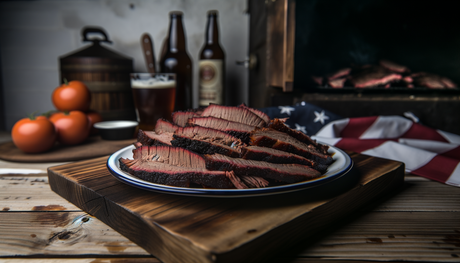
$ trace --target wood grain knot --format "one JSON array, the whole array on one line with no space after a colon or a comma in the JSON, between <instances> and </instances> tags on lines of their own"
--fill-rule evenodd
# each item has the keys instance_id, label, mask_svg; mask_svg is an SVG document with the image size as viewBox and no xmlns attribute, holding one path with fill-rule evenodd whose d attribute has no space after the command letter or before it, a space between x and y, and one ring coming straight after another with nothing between
<instances>
[{"instance_id":1,"label":"wood grain knot","mask_svg":"<svg viewBox=\"0 0 460 263\"><path fill-rule=\"evenodd\" d=\"M458 234L456 234L446 235L444 239L443 240L445 243L453 245L457 247L460 247L460 233Z\"/></svg>"},{"instance_id":2,"label":"wood grain knot","mask_svg":"<svg viewBox=\"0 0 460 263\"><path fill-rule=\"evenodd\" d=\"M367 238L366 244L367 243L383 243L382 239L378 238Z\"/></svg>"}]
</instances>

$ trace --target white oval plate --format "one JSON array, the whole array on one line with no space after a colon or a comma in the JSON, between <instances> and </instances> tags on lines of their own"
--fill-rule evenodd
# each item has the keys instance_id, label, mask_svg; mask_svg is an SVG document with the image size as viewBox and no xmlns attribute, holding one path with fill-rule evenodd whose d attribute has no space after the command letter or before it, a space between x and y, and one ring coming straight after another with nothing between
<instances>
[{"instance_id":1,"label":"white oval plate","mask_svg":"<svg viewBox=\"0 0 460 263\"><path fill-rule=\"evenodd\" d=\"M127 146L112 154L107 161L107 165L108 169L113 176L119 180L129 185L146 190L170 194L207 197L245 197L278 194L302 190L318 186L334 180L348 173L353 166L353 162L349 155L337 148L332 146L329 147L329 153L333 155L334 162L328 168L324 175L316 179L296 183L277 186L261 188L237 189L216 189L190 188L178 187L152 183L129 174L121 170L119 164L119 158L125 158L132 159L134 146Z\"/></svg>"}]
</instances>

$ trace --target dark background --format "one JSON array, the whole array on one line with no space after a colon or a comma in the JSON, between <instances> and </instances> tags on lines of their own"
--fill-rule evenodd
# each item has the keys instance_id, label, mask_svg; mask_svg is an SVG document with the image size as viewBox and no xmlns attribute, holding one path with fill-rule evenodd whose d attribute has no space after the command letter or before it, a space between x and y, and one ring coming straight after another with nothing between
<instances>
[{"instance_id":1,"label":"dark background","mask_svg":"<svg viewBox=\"0 0 460 263\"><path fill-rule=\"evenodd\" d=\"M310 91L314 86L310 79L310 75L324 75L344 67L349 67L353 65L376 64L381 59L386 59L410 68L412 72L426 71L450 78L458 85L460 81L460 23L458 5L459 1L420 1L406 0L402 1L388 0L305 0L296 2L295 90Z\"/></svg>"}]
</instances>

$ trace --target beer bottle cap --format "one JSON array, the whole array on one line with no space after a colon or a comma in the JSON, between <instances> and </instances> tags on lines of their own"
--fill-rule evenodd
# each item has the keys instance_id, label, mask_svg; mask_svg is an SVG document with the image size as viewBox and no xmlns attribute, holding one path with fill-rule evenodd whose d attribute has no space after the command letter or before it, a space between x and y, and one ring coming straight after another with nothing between
<instances>
[{"instance_id":1,"label":"beer bottle cap","mask_svg":"<svg viewBox=\"0 0 460 263\"><path fill-rule=\"evenodd\" d=\"M183 16L183 12L181 11L172 11L169 13L171 17L176 17Z\"/></svg>"}]
</instances>

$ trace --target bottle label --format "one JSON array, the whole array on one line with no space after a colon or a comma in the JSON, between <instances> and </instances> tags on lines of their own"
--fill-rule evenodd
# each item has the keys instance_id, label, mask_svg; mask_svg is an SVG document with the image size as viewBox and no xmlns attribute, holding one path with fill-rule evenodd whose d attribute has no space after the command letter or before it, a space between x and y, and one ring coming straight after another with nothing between
<instances>
[{"instance_id":1,"label":"bottle label","mask_svg":"<svg viewBox=\"0 0 460 263\"><path fill-rule=\"evenodd\" d=\"M223 105L223 98L223 61L215 59L210 59L208 60L199 60L199 106L207 106L211 103Z\"/></svg>"}]
</instances>

